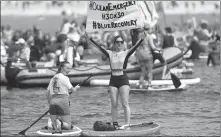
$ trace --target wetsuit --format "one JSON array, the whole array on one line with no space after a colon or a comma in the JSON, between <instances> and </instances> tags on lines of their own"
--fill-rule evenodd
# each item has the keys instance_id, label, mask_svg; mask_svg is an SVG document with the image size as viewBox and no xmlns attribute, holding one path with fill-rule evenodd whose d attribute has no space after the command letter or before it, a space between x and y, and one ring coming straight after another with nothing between
<instances>
[{"instance_id":1,"label":"wetsuit","mask_svg":"<svg viewBox=\"0 0 221 137\"><path fill-rule=\"evenodd\" d=\"M174 37L171 35L164 35L163 43L162 48L163 49L170 47L173 47L174 45Z\"/></svg>"},{"instance_id":2,"label":"wetsuit","mask_svg":"<svg viewBox=\"0 0 221 137\"><path fill-rule=\"evenodd\" d=\"M125 72L125 70L126 70L129 57L131 56L141 43L143 40L144 39L140 39L131 49L128 49L124 51L117 52L109 50L107 50L100 46L91 38L90 37L91 42L102 52L109 58L111 71L111 76L109 86L113 86L117 88L119 88L124 85L129 85L129 79Z\"/></svg>"}]
</instances>

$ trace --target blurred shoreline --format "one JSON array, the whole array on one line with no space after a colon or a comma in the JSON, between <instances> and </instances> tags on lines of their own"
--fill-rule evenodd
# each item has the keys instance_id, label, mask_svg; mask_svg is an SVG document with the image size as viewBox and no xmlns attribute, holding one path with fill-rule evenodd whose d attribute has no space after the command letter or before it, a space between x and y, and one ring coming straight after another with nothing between
<instances>
[{"instance_id":1,"label":"blurred shoreline","mask_svg":"<svg viewBox=\"0 0 221 137\"><path fill-rule=\"evenodd\" d=\"M86 16L76 16L78 17L70 16L53 15L43 16L38 15L32 16L12 15L8 15L6 16L1 16L1 24L9 24L12 28L24 30L28 28L32 28L34 24L36 24L46 32L51 33L49 34L54 34L60 26L64 17L70 19L70 20L75 19L76 19L76 22L80 24L84 21L86 20ZM160 17L158 21L160 27L163 28L167 26L179 26L179 28L183 28L182 27L185 22L193 17L195 17L197 22L200 22L202 19L207 20L209 21L210 25L215 26L213 25L220 26L220 14L189 14L181 15L173 14L175 15L169 14L171 15L166 15L166 21L162 14L158 14L160 15Z\"/></svg>"},{"instance_id":2,"label":"blurred shoreline","mask_svg":"<svg viewBox=\"0 0 221 137\"><path fill-rule=\"evenodd\" d=\"M53 4L53 2L51 1L34 2L32 1L27 2L23 1L15 2L17 1L12 1L10 2L1 2L1 16L7 16L11 15L22 16L37 16L41 15L43 16L60 15L62 14L80 16L86 16L87 14L87 5L89 1L64 1L60 3ZM203 1L205 2L197 1L172 1L174 2L166 1L155 1L156 8L161 12L163 11L166 15L173 15L194 14L220 14L220 2L218 1Z\"/></svg>"}]
</instances>

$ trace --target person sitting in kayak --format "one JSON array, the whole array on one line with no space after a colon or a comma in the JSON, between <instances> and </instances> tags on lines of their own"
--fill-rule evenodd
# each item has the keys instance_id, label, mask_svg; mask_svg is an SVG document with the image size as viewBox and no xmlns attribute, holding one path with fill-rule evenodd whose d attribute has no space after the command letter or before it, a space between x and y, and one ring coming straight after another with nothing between
<instances>
[{"instance_id":1,"label":"person sitting in kayak","mask_svg":"<svg viewBox=\"0 0 221 137\"><path fill-rule=\"evenodd\" d=\"M113 41L114 45L112 49L113 50L107 50L101 46L96 43L91 37L89 38L92 43L102 52L109 58L110 65L111 71L111 76L109 85L110 89L111 107L112 118L113 124L116 128L118 128L117 115L118 99L119 95L121 96L121 100L124 111L125 119L125 126L121 126L123 128L127 125L131 124L130 123L130 116L129 97L130 88L129 83L129 79L125 71L126 70L129 57L131 56L141 43L144 39L145 35L131 48L125 50L124 45L124 41L122 37L120 36L116 36ZM87 33L86 36L88 37Z\"/></svg>"},{"instance_id":2,"label":"person sitting in kayak","mask_svg":"<svg viewBox=\"0 0 221 137\"><path fill-rule=\"evenodd\" d=\"M61 61L58 71L58 73L51 79L47 89L46 95L49 105L50 119L51 117L52 122L52 126L55 130L55 132L60 132L62 128L63 129L71 129L71 121L70 108L69 93L72 92L76 92L77 90L80 86L76 85L78 86L73 87L69 79L66 75L68 74L72 67L70 63L66 61L62 62ZM58 119L59 116L62 119Z\"/></svg>"}]
</instances>

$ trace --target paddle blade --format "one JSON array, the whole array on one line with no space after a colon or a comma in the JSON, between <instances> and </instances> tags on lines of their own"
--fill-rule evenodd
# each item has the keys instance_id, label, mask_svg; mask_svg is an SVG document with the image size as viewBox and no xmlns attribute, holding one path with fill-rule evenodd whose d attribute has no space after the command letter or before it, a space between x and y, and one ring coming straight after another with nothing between
<instances>
[{"instance_id":1,"label":"paddle blade","mask_svg":"<svg viewBox=\"0 0 221 137\"><path fill-rule=\"evenodd\" d=\"M25 135L26 129L20 132L18 133L21 135Z\"/></svg>"},{"instance_id":2,"label":"paddle blade","mask_svg":"<svg viewBox=\"0 0 221 137\"><path fill-rule=\"evenodd\" d=\"M170 73L172 81L173 81L173 86L174 84L175 88L177 88L181 85L181 81L180 80L177 76L172 73Z\"/></svg>"}]
</instances>

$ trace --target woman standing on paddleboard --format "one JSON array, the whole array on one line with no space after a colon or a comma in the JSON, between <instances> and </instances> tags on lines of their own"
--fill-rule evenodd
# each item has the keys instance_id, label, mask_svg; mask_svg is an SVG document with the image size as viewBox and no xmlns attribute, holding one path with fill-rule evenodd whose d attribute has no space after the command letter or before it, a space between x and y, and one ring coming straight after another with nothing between
<instances>
[{"instance_id":1,"label":"woman standing on paddleboard","mask_svg":"<svg viewBox=\"0 0 221 137\"><path fill-rule=\"evenodd\" d=\"M71 129L71 121L70 108L69 93L74 92L78 91L77 90L80 86L78 85L74 87L72 85L70 82L69 78L66 76L70 71L72 68L71 64L69 62L65 61L63 62L61 62L59 67L58 72L50 81L49 86L48 85L46 96L49 104L49 108L50 116L52 123L52 125L48 125L49 128L55 129L55 131L54 133L62 131L60 130L62 129L67 129L67 130Z\"/></svg>"},{"instance_id":2,"label":"woman standing on paddleboard","mask_svg":"<svg viewBox=\"0 0 221 137\"><path fill-rule=\"evenodd\" d=\"M115 37L113 42L114 44L112 50L107 50L102 47L95 42L91 37L89 38L92 43L102 52L109 58L110 65L111 71L111 76L109 85L110 89L111 107L112 119L114 127L119 128L117 120L117 114L118 100L119 94L121 100L124 111L125 119L125 126L120 127L123 128L129 125L130 123L130 114L129 99L129 95L130 89L128 76L127 76L125 71L127 67L128 59L134 52L138 47L144 39L145 35L131 48L125 50L124 45L124 41L122 37L118 36ZM87 33L86 36L88 37Z\"/></svg>"},{"instance_id":3,"label":"woman standing on paddleboard","mask_svg":"<svg viewBox=\"0 0 221 137\"><path fill-rule=\"evenodd\" d=\"M157 48L154 43L153 38L151 34L151 30L152 32L150 25L147 24L146 23L144 28L141 28L132 30L132 36L134 39L132 40L135 40L141 37L143 37L143 35L146 35L145 39L143 41L139 47L136 51L136 56L139 63L141 67L141 73L139 83L137 83L137 86L139 86L139 88L143 88L143 87L145 84L145 77L147 77L148 86L147 87L151 86L151 82L153 78L152 70L153 70L154 61L158 58L163 65L164 66L162 74L162 78L164 78L166 73L166 63L161 54L161 49Z\"/></svg>"}]
</instances>

